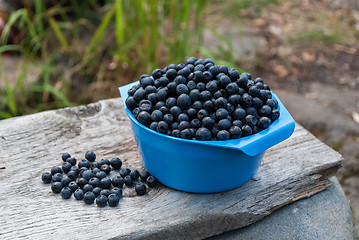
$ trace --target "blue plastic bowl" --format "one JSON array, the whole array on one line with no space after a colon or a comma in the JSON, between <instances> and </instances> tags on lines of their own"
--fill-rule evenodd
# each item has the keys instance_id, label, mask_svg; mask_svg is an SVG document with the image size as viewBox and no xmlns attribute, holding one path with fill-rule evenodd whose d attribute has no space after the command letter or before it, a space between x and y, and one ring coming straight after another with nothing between
<instances>
[{"instance_id":1,"label":"blue plastic bowl","mask_svg":"<svg viewBox=\"0 0 359 240\"><path fill-rule=\"evenodd\" d=\"M238 187L249 181L257 171L260 165L266 150L271 147L290 137L294 130L295 122L289 113L276 95L272 93L273 97L278 100L278 109L280 112L280 117L270 125L270 127L256 134L242 138L223 141L205 141L181 139L161 134L146 127L137 121L125 104L128 95L128 91L133 85L138 84L138 81L118 88L125 107L125 111L130 119L131 126L144 167L163 184L169 187L187 192L202 193L214 193L233 189Z\"/></svg>"}]
</instances>

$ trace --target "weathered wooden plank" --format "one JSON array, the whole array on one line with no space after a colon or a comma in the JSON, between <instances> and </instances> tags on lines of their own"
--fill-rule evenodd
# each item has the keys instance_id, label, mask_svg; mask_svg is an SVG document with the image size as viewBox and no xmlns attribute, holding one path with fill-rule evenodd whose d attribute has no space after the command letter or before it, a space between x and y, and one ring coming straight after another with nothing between
<instances>
[{"instance_id":1,"label":"weathered wooden plank","mask_svg":"<svg viewBox=\"0 0 359 240\"><path fill-rule=\"evenodd\" d=\"M0 239L24 238L37 239L107 239L111 238L138 239L199 239L242 227L259 220L285 204L313 195L329 186L327 178L335 174L341 163L343 157L319 141L301 126L296 124L296 130L291 138L268 150L259 171L251 181L241 187L234 190L216 194L192 194L178 191L162 186L152 189L146 196L136 197L131 190L125 188L124 197L117 208L106 207L102 209L73 199L65 200L51 192L49 185L43 185L40 178L43 171L49 171L52 166L60 165L62 152L67 151L77 158L82 158L85 152L89 150L95 151L99 158L111 158L117 156L123 160L124 166L141 169L142 165L121 101L117 98L102 101L86 106L49 111L0 121L0 167L7 167L0 171Z\"/></svg>"}]
</instances>

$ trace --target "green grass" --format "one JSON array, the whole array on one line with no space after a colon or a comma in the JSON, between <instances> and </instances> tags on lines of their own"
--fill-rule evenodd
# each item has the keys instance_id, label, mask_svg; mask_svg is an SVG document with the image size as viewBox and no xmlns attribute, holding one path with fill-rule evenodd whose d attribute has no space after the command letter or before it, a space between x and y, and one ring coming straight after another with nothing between
<instances>
[{"instance_id":1,"label":"green grass","mask_svg":"<svg viewBox=\"0 0 359 240\"><path fill-rule=\"evenodd\" d=\"M343 42L342 41L342 39L340 35L335 33L328 34L320 31L307 31L309 32L304 32L299 34L296 38L295 41L305 41L318 42L331 45L334 44Z\"/></svg>"}]
</instances>

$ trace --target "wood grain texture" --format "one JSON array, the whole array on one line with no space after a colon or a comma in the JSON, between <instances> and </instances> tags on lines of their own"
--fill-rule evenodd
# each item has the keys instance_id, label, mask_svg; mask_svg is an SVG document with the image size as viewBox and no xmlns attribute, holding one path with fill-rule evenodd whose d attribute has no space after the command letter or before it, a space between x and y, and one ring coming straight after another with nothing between
<instances>
[{"instance_id":1,"label":"wood grain texture","mask_svg":"<svg viewBox=\"0 0 359 240\"><path fill-rule=\"evenodd\" d=\"M91 150L96 152L98 159L105 158L120 157L127 167L139 169L143 168L121 99L117 98L99 101L90 105L44 112L0 121L0 166L7 169L0 169L0 239L26 238L31 239L185 239L200 239L245 226L261 219L282 206L302 198L310 196L328 187L328 177L334 175L341 165L342 157L317 139L298 124L292 137L268 150L259 171L251 181L234 190L216 194L191 194L160 186L151 190L144 196L136 197L132 189L124 189L124 197L117 208L99 208L95 205L86 205L81 201L77 201L73 198L66 200L51 192L50 186L42 183L41 174L54 166L62 164L61 154L66 151L78 159L83 158L86 151Z\"/></svg>"}]
</instances>

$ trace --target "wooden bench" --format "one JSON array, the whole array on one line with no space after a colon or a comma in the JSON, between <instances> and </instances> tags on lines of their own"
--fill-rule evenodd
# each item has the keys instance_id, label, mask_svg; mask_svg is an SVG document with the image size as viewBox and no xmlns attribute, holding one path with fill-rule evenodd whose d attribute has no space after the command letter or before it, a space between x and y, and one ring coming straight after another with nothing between
<instances>
[{"instance_id":1,"label":"wooden bench","mask_svg":"<svg viewBox=\"0 0 359 240\"><path fill-rule=\"evenodd\" d=\"M342 157L320 141L298 124L292 137L268 150L259 171L251 181L234 190L215 194L192 194L174 190L162 185L152 189L145 196L137 197L132 189L124 189L124 195L118 207L99 208L95 205L85 205L83 201L73 199L63 200L60 195L52 193L50 186L42 183L41 178L42 173L62 164L61 154L66 151L78 159L84 158L85 151L94 151L99 159L117 157L121 158L124 166L139 170L143 168L131 130L120 98L100 101L89 105L50 111L0 121L0 167L6 168L0 170L0 239L28 238L33 239L107 239L111 238L140 239L200 239L247 226L269 215L283 206L322 191L332 185L328 178L334 175L341 166Z\"/></svg>"}]
</instances>

